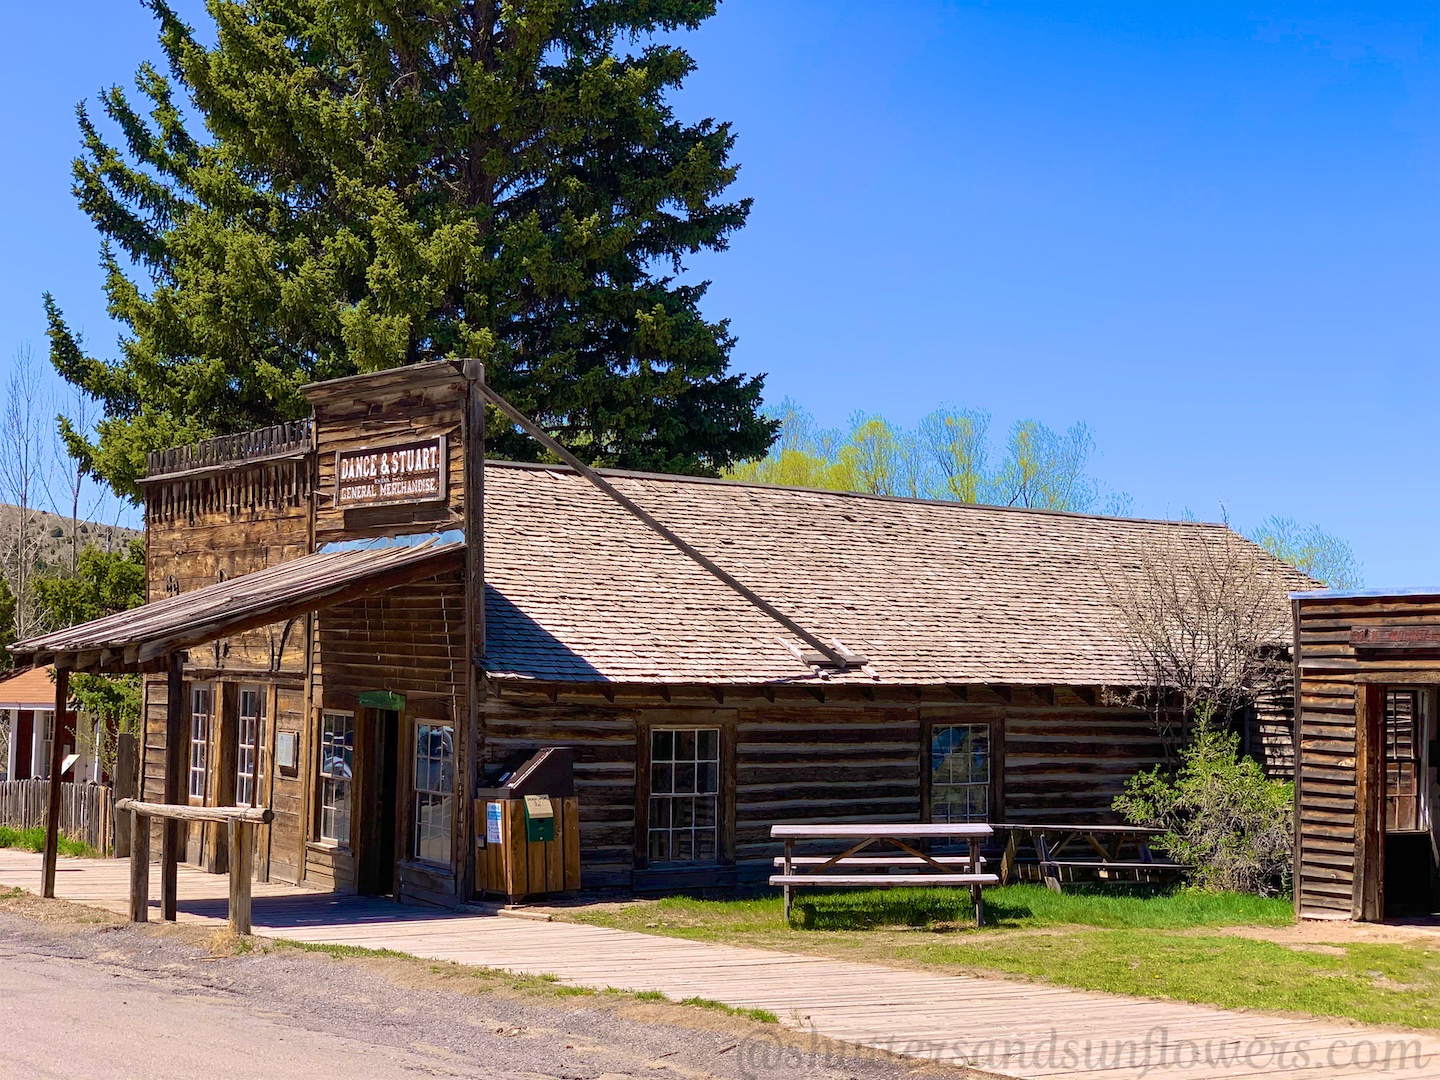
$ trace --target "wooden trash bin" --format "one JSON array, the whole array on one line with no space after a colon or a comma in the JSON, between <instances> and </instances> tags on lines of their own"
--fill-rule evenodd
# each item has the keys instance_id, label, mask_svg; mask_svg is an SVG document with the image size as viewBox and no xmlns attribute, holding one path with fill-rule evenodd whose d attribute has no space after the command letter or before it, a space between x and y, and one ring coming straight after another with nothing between
<instances>
[{"instance_id":1,"label":"wooden trash bin","mask_svg":"<svg viewBox=\"0 0 1440 1080\"><path fill-rule=\"evenodd\" d=\"M528 836L526 800L522 798L479 798L475 803L477 841L484 844L477 852L477 890L483 896L503 895L511 904L528 897L576 893L580 886L579 814L577 797L539 797L549 803L554 819L553 840L530 840Z\"/></svg>"}]
</instances>

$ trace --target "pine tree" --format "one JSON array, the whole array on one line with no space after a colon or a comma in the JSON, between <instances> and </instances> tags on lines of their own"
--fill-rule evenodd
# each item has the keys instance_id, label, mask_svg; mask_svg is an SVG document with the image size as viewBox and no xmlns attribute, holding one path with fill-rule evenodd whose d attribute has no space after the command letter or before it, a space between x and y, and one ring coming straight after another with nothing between
<instances>
[{"instance_id":1,"label":"pine tree","mask_svg":"<svg viewBox=\"0 0 1440 1080\"><path fill-rule=\"evenodd\" d=\"M142 64L135 79L144 110L117 86L99 99L120 140L111 142L84 104L77 109L84 150L75 163L75 196L100 230L109 309L128 329L113 360L91 356L47 293L52 361L65 378L100 399L105 411L95 443L66 432L89 471L133 497L146 450L304 415L303 383L445 356L480 357L498 388L591 463L709 474L765 452L775 427L758 413L762 379L729 372L729 323L707 320L699 308L707 285L683 278L686 256L724 247L749 214L749 200L725 198L736 172L728 123L680 123L666 101L694 64L668 37L713 15L713 0L209 0L216 44L207 48L162 0L151 0L170 74ZM533 456L529 443L502 426L491 446L501 456ZM187 114L203 119L203 137L187 127Z\"/></svg>"}]
</instances>

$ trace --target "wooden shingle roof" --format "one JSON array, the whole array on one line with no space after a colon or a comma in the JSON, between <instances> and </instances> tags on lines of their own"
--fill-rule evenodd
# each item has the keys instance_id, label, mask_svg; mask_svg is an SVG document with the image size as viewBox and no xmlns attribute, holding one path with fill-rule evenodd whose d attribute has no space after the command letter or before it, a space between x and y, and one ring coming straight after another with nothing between
<instances>
[{"instance_id":1,"label":"wooden shingle roof","mask_svg":"<svg viewBox=\"0 0 1440 1080\"><path fill-rule=\"evenodd\" d=\"M607 471L610 482L810 632L867 658L866 668L831 674L835 681L913 685L982 683L1132 686L1138 678L1112 592L1116 582L1141 572L1143 551L1165 545L1248 544L1221 524L1111 518ZM815 678L800 642L575 473L565 468L491 462L486 471L487 670L498 678L568 682L759 684ZM1261 553L1263 572L1273 575L1277 624L1289 625L1289 590L1315 586L1307 576Z\"/></svg>"}]
</instances>

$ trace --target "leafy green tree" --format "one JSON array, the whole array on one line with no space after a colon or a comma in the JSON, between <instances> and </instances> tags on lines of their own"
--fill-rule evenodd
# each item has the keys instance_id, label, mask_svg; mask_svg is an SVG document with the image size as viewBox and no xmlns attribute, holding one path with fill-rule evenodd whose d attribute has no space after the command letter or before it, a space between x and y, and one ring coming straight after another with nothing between
<instances>
[{"instance_id":1,"label":"leafy green tree","mask_svg":"<svg viewBox=\"0 0 1440 1080\"><path fill-rule=\"evenodd\" d=\"M723 472L728 478L974 503L1117 514L1129 512L1129 497L1110 493L1088 473L1095 442L1085 425L1078 424L1061 434L1034 420L1018 422L999 453L990 444L988 412L941 407L924 417L913 431L899 428L878 415L855 413L848 431L818 430L812 417L788 398L770 417L780 425L776 441L765 457L740 463Z\"/></svg>"},{"instance_id":2,"label":"leafy green tree","mask_svg":"<svg viewBox=\"0 0 1440 1080\"><path fill-rule=\"evenodd\" d=\"M77 572L72 576L56 575L36 580L36 599L42 621L51 628L65 627L131 609L146 602L146 581L143 540L132 540L125 551L108 552L88 546L79 555ZM102 762L108 763L113 756L113 736L116 732L137 730L140 721L141 695L139 675L107 676L75 672L70 679L70 692L82 711L102 721L101 730L107 736L102 747Z\"/></svg>"},{"instance_id":3,"label":"leafy green tree","mask_svg":"<svg viewBox=\"0 0 1440 1080\"><path fill-rule=\"evenodd\" d=\"M479 357L499 390L592 463L708 473L766 452L774 427L757 414L762 381L729 372L730 329L699 311L707 285L681 280L686 257L724 247L749 214L749 200L725 197L737 172L728 123L678 121L666 101L695 65L668 37L713 15L715 0L425 0L405 5L389 0L208 0L216 44L208 48L163 0L150 0L170 73L142 64L135 79L139 99L113 87L99 98L117 141L83 103L77 112L85 150L74 166L76 196L100 232L110 311L129 328L116 358L88 354L53 295L46 297L52 361L64 377L104 403L96 441L67 428L66 439L88 470L134 498L146 450L304 415L303 383L445 356ZM491 448L502 456L533 456L531 443L500 423ZM186 115L202 118L204 134L193 132Z\"/></svg>"},{"instance_id":4,"label":"leafy green tree","mask_svg":"<svg viewBox=\"0 0 1440 1080\"><path fill-rule=\"evenodd\" d=\"M943 486L943 496L963 503L980 503L987 497L990 413L979 410L958 410L947 407L933 411L921 421L918 435L920 443Z\"/></svg>"},{"instance_id":5,"label":"leafy green tree","mask_svg":"<svg viewBox=\"0 0 1440 1080\"><path fill-rule=\"evenodd\" d=\"M91 546L80 553L77 573L72 576L49 576L36 582L37 603L44 623L51 628L62 628L130 609L144 603L146 596L146 579L143 541L135 538L124 551L109 552Z\"/></svg>"},{"instance_id":6,"label":"leafy green tree","mask_svg":"<svg viewBox=\"0 0 1440 1080\"><path fill-rule=\"evenodd\" d=\"M1270 516L1249 537L1280 560L1294 566L1330 587L1346 589L1360 588L1363 584L1363 576L1360 563L1350 546L1340 538L1323 530L1317 525L1302 526L1294 518Z\"/></svg>"}]
</instances>

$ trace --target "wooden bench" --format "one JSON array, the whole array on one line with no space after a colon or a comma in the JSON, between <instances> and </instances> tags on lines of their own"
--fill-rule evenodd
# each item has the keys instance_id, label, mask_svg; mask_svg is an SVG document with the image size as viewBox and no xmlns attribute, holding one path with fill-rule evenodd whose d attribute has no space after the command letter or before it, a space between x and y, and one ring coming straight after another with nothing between
<instances>
[{"instance_id":1,"label":"wooden bench","mask_svg":"<svg viewBox=\"0 0 1440 1080\"><path fill-rule=\"evenodd\" d=\"M821 886L858 888L929 887L969 887L975 908L977 926L983 924L983 887L1000 883L998 875L982 871L981 842L993 835L989 825L974 823L933 824L927 823L876 824L772 825L771 837L785 841L785 854L774 861L782 872L769 877L769 884L782 887L784 917L788 927L793 888ZM835 856L795 855L795 842L838 840L850 842L850 846ZM928 854L908 841L959 840L966 842L970 851L966 855ZM879 852L864 856L859 853L881 842L903 850L903 855ZM931 872L889 872L895 869L906 871L927 869ZM835 867L853 872L831 873ZM861 868L878 872L854 873Z\"/></svg>"}]
</instances>

